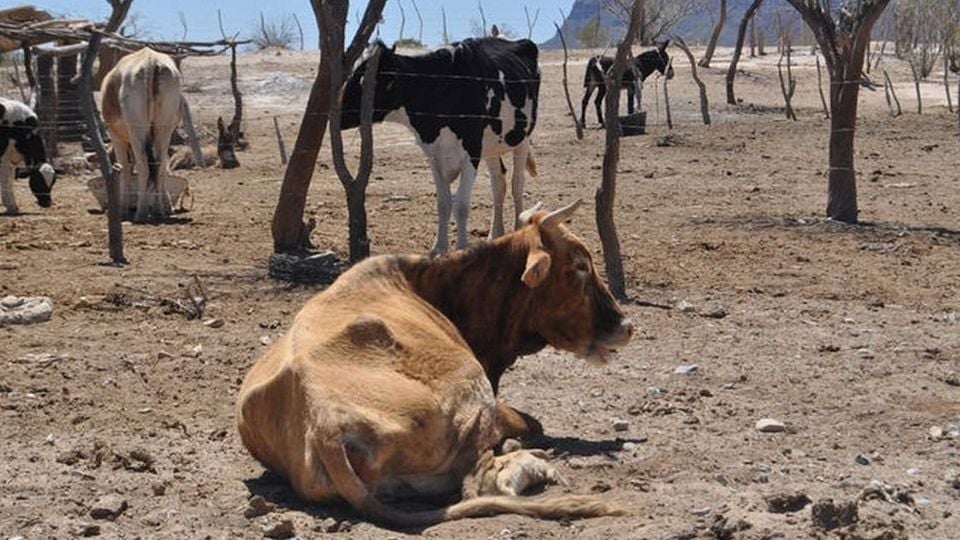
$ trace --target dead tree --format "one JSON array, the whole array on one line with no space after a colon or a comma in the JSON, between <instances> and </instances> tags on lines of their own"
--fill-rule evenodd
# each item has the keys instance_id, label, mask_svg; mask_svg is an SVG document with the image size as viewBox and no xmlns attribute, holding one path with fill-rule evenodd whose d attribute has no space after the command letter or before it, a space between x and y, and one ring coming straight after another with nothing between
<instances>
[{"instance_id":1,"label":"dead tree","mask_svg":"<svg viewBox=\"0 0 960 540\"><path fill-rule=\"evenodd\" d=\"M443 6L441 6L441 10L443 39L443 44L447 46L450 42L449 35L447 29L447 22L446 17L445 10Z\"/></svg>"},{"instance_id":2,"label":"dead tree","mask_svg":"<svg viewBox=\"0 0 960 540\"><path fill-rule=\"evenodd\" d=\"M300 51L304 50L304 34L303 29L298 17L297 17L296 13L292 13L292 17L297 27L299 35L300 47Z\"/></svg>"},{"instance_id":3,"label":"dead tree","mask_svg":"<svg viewBox=\"0 0 960 540\"><path fill-rule=\"evenodd\" d=\"M538 7L532 19L531 19L529 11L526 5L524 5L524 10L528 31L527 39L532 39L533 30L537 22L539 16L540 8Z\"/></svg>"},{"instance_id":4,"label":"dead tree","mask_svg":"<svg viewBox=\"0 0 960 540\"><path fill-rule=\"evenodd\" d=\"M699 63L699 67L709 68L715 51L716 46L721 34L726 21L727 13L727 0L720 0L720 10L719 17L709 41L705 52ZM685 52L689 52L687 49Z\"/></svg>"},{"instance_id":5,"label":"dead tree","mask_svg":"<svg viewBox=\"0 0 960 540\"><path fill-rule=\"evenodd\" d=\"M87 133L98 157L106 188L108 205L107 211L109 256L113 264L117 266L127 264L123 249L122 226L123 209L121 203L119 179L115 172L111 160L101 137L102 127L93 96L93 66L102 37L101 33L93 32L90 37L81 66L78 84L80 91L80 104L86 123ZM111 1L113 10L108 25L119 26L129 10L133 0Z\"/></svg>"},{"instance_id":6,"label":"dead tree","mask_svg":"<svg viewBox=\"0 0 960 540\"><path fill-rule=\"evenodd\" d=\"M737 104L734 88L734 80L736 75L737 67L740 58L745 37L749 23L760 6L763 0L753 0L745 12L738 28L737 40L733 51L733 55L726 75L726 91L727 103L733 105Z\"/></svg>"},{"instance_id":7,"label":"dead tree","mask_svg":"<svg viewBox=\"0 0 960 540\"><path fill-rule=\"evenodd\" d=\"M295 144L285 171L277 204L271 226L275 253L303 253L311 248L309 241L310 226L303 221L306 198L312 178L323 137L326 131L331 102L331 57L322 54L316 77L311 90ZM369 0L364 15L351 44L341 60L344 65L351 65L359 57L381 17L386 0ZM328 0L311 0L317 24L322 33L323 25L320 14Z\"/></svg>"},{"instance_id":8,"label":"dead tree","mask_svg":"<svg viewBox=\"0 0 960 540\"><path fill-rule=\"evenodd\" d=\"M247 148L248 144L242 131L241 126L243 114L242 95L238 86L237 66L236 62L237 50L237 46L247 42L238 42L235 35L231 38L227 37L223 29L221 13L219 9L217 11L219 24L222 37L231 51L230 72L230 78L231 90L234 100L234 114L227 128L227 132L234 146L242 150ZM263 24L263 18L261 12L261 24Z\"/></svg>"},{"instance_id":9,"label":"dead tree","mask_svg":"<svg viewBox=\"0 0 960 540\"><path fill-rule=\"evenodd\" d=\"M283 166L287 166L288 159L281 131L279 127L278 119L275 115L273 118L273 122L275 130L281 162Z\"/></svg>"},{"instance_id":10,"label":"dead tree","mask_svg":"<svg viewBox=\"0 0 960 540\"><path fill-rule=\"evenodd\" d=\"M570 95L568 85L568 72L567 68L568 60L568 52L564 34L558 24L554 22L554 25L560 38L564 53L564 61L562 67L562 71L563 75L562 82L564 93L570 116L573 118L577 140L583 140L583 127L580 123L574 109Z\"/></svg>"},{"instance_id":11,"label":"dead tree","mask_svg":"<svg viewBox=\"0 0 960 540\"><path fill-rule=\"evenodd\" d=\"M405 19L405 11L402 4L402 0L397 0L397 4L400 10L401 20L400 24L398 41L402 42L404 38Z\"/></svg>"},{"instance_id":12,"label":"dead tree","mask_svg":"<svg viewBox=\"0 0 960 540\"><path fill-rule=\"evenodd\" d=\"M947 54L943 54L943 80L948 108L948 112L952 114L954 112L953 107L949 77L949 58Z\"/></svg>"},{"instance_id":13,"label":"dead tree","mask_svg":"<svg viewBox=\"0 0 960 540\"><path fill-rule=\"evenodd\" d=\"M699 89L700 103L701 114L705 125L711 125L711 120L709 113L709 105L707 92L705 83L699 77L697 68L697 64L693 55L686 43L679 35L671 37L671 41L681 49L687 57L691 67L691 75Z\"/></svg>"},{"instance_id":14,"label":"dead tree","mask_svg":"<svg viewBox=\"0 0 960 540\"><path fill-rule=\"evenodd\" d=\"M664 97L665 113L666 121L668 129L673 130L673 125L672 119L671 106L669 96L668 85L669 79L665 77L663 79L663 93ZM672 58L668 63L668 68L672 71Z\"/></svg>"},{"instance_id":15,"label":"dead tree","mask_svg":"<svg viewBox=\"0 0 960 540\"><path fill-rule=\"evenodd\" d=\"M821 62L819 53L815 53L816 55L815 59L817 72L818 91L822 106L823 111L826 119L830 119L830 113L823 89L823 82Z\"/></svg>"},{"instance_id":16,"label":"dead tree","mask_svg":"<svg viewBox=\"0 0 960 540\"><path fill-rule=\"evenodd\" d=\"M607 95L605 102L606 127L605 148L602 170L602 182L595 195L597 226L602 245L607 278L611 292L618 299L626 299L626 286L619 240L613 214L616 188L617 170L620 154L620 141L619 108L621 79L631 56L631 46L634 42L643 17L643 0L634 0L626 35L618 46L614 63L604 76Z\"/></svg>"},{"instance_id":17,"label":"dead tree","mask_svg":"<svg viewBox=\"0 0 960 540\"><path fill-rule=\"evenodd\" d=\"M780 12L777 12L776 18L777 22L779 35L778 44L780 51L780 56L777 64L778 76L781 89L785 104L785 114L788 119L796 121L797 117L792 106L792 99L795 93L796 87L796 81L793 75L792 69L791 52L792 46L789 26L783 24ZM784 60L786 60L786 74L784 74Z\"/></svg>"},{"instance_id":18,"label":"dead tree","mask_svg":"<svg viewBox=\"0 0 960 540\"><path fill-rule=\"evenodd\" d=\"M883 70L884 78L884 86L886 103L891 116L896 117L902 115L902 108L898 98L897 97L891 80L886 70ZM896 109L894 109L894 104L896 105Z\"/></svg>"},{"instance_id":19,"label":"dead tree","mask_svg":"<svg viewBox=\"0 0 960 540\"><path fill-rule=\"evenodd\" d=\"M796 9L813 32L823 54L831 80L830 93L831 127L829 150L829 168L827 217L841 222L856 223L858 218L854 148L858 101L866 45L869 41L872 28L890 0L849 0L834 14L822 6L818 0L786 0Z\"/></svg>"},{"instance_id":20,"label":"dead tree","mask_svg":"<svg viewBox=\"0 0 960 540\"><path fill-rule=\"evenodd\" d=\"M423 19L420 11L417 5L415 0L411 0L411 2L418 20L418 43L423 47Z\"/></svg>"},{"instance_id":21,"label":"dead tree","mask_svg":"<svg viewBox=\"0 0 960 540\"><path fill-rule=\"evenodd\" d=\"M914 83L916 97L917 99L917 107L918 115L923 115L923 109L921 87L921 75L917 65L911 60L909 63Z\"/></svg>"}]
</instances>

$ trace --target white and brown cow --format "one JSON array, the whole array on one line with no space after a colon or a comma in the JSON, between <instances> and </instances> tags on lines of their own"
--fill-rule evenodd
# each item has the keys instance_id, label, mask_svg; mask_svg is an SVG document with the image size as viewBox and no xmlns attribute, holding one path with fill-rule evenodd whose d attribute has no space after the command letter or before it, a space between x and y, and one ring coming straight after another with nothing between
<instances>
[{"instance_id":1,"label":"white and brown cow","mask_svg":"<svg viewBox=\"0 0 960 540\"><path fill-rule=\"evenodd\" d=\"M52 203L51 191L56 179L54 169L47 161L45 147L41 136L38 118L32 109L21 102L0 98L0 195L7 214L16 215L19 210L14 193L14 176L28 175L29 185L40 207L49 207ZM18 174L18 169L24 173Z\"/></svg>"},{"instance_id":2,"label":"white and brown cow","mask_svg":"<svg viewBox=\"0 0 960 540\"><path fill-rule=\"evenodd\" d=\"M144 48L120 59L104 78L101 88L101 112L121 167L121 200L126 208L136 207L134 221L143 222L151 215L157 218L166 218L172 211L172 204L166 186L168 171L168 151L171 135L179 123L182 103L180 71L171 57L148 48ZM133 185L130 178L135 167L137 182Z\"/></svg>"},{"instance_id":3,"label":"white and brown cow","mask_svg":"<svg viewBox=\"0 0 960 540\"><path fill-rule=\"evenodd\" d=\"M485 161L490 172L493 197L493 213L489 234L491 239L504 233L503 208L506 190L505 169L500 156L513 152L512 192L516 225L523 206L525 170L536 176L536 166L530 151L529 138L536 124L540 78L537 46L528 39L513 41L497 38L465 39L426 54L408 56L396 53L379 42L373 45L380 50L374 102L374 122L393 121L404 125L413 131L420 146L429 159L437 193L438 229L432 253L445 253L449 247L448 226L452 210L457 224L457 248L466 247L471 192L481 160ZM342 128L356 127L360 124L361 80L366 66L365 61L358 64L344 89L342 103ZM451 197L451 185L460 177L455 199Z\"/></svg>"},{"instance_id":4,"label":"white and brown cow","mask_svg":"<svg viewBox=\"0 0 960 540\"><path fill-rule=\"evenodd\" d=\"M309 300L288 330L251 368L240 389L237 405L238 428L244 445L263 465L285 477L300 496L311 501L345 500L369 519L394 526L424 525L446 520L513 512L543 518L573 518L609 515L618 511L592 497L566 496L518 497L527 485L556 479L556 474L538 451L514 451L494 458L492 450L504 436L522 436L529 427L514 409L496 401L495 389L486 375L506 356L534 353L548 344L596 362L604 362L610 352L626 344L634 330L593 267L589 250L562 224L579 202L552 213L535 210L522 213L522 229L438 259L421 256L381 256L362 261L340 277L331 287ZM405 512L383 501L388 498L445 496L452 491L466 495L462 502L423 512Z\"/></svg>"}]
</instances>

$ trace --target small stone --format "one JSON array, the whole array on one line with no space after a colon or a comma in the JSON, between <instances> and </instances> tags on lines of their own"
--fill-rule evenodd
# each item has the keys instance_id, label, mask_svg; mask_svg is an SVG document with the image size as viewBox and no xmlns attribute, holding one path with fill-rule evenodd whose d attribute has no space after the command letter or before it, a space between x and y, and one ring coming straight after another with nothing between
<instances>
[{"instance_id":1,"label":"small stone","mask_svg":"<svg viewBox=\"0 0 960 540\"><path fill-rule=\"evenodd\" d=\"M722 388L725 390L733 390L734 388L734 384L732 383L727 383L722 386Z\"/></svg>"},{"instance_id":2,"label":"small stone","mask_svg":"<svg viewBox=\"0 0 960 540\"><path fill-rule=\"evenodd\" d=\"M939 426L933 426L929 428L928 433L931 439L936 441L942 438L944 434L943 429Z\"/></svg>"},{"instance_id":3,"label":"small stone","mask_svg":"<svg viewBox=\"0 0 960 540\"><path fill-rule=\"evenodd\" d=\"M128 508L127 501L115 493L101 497L90 510L90 515L95 519L103 519L113 521Z\"/></svg>"},{"instance_id":4,"label":"small stone","mask_svg":"<svg viewBox=\"0 0 960 540\"><path fill-rule=\"evenodd\" d=\"M697 508L691 511L693 515L701 517L706 516L710 514L712 510L710 507L700 507L702 508Z\"/></svg>"},{"instance_id":5,"label":"small stone","mask_svg":"<svg viewBox=\"0 0 960 540\"><path fill-rule=\"evenodd\" d=\"M945 435L950 438L960 438L960 425L956 424L947 424L945 431Z\"/></svg>"},{"instance_id":6,"label":"small stone","mask_svg":"<svg viewBox=\"0 0 960 540\"><path fill-rule=\"evenodd\" d=\"M851 501L836 503L831 499L826 499L813 505L811 512L811 518L815 527L828 531L853 524L858 521L858 507L856 501Z\"/></svg>"},{"instance_id":7,"label":"small stone","mask_svg":"<svg viewBox=\"0 0 960 540\"><path fill-rule=\"evenodd\" d=\"M249 499L247 507L243 512L244 517L251 519L265 515L271 512L274 507L266 501L261 495L254 495Z\"/></svg>"},{"instance_id":8,"label":"small stone","mask_svg":"<svg viewBox=\"0 0 960 540\"><path fill-rule=\"evenodd\" d=\"M699 369L699 364L681 364L674 369L674 374L691 374L697 372Z\"/></svg>"},{"instance_id":9,"label":"small stone","mask_svg":"<svg viewBox=\"0 0 960 540\"><path fill-rule=\"evenodd\" d=\"M225 323L224 319L218 318L211 318L204 321L203 325L214 329L223 327Z\"/></svg>"},{"instance_id":10,"label":"small stone","mask_svg":"<svg viewBox=\"0 0 960 540\"><path fill-rule=\"evenodd\" d=\"M857 351L860 358L865 359L873 359L875 355L874 354L870 349L864 348L862 348Z\"/></svg>"},{"instance_id":11,"label":"small stone","mask_svg":"<svg viewBox=\"0 0 960 540\"><path fill-rule=\"evenodd\" d=\"M796 492L794 493L785 493L777 494L766 497L768 511L772 513L788 513L800 511L813 501L804 493Z\"/></svg>"},{"instance_id":12,"label":"small stone","mask_svg":"<svg viewBox=\"0 0 960 540\"><path fill-rule=\"evenodd\" d=\"M652 397L658 397L662 395L662 391L659 387L651 386L652 387L647 387L646 392L647 396Z\"/></svg>"},{"instance_id":13,"label":"small stone","mask_svg":"<svg viewBox=\"0 0 960 540\"><path fill-rule=\"evenodd\" d=\"M960 386L960 377L955 373L949 373L944 379L944 381L947 385L955 387Z\"/></svg>"},{"instance_id":14,"label":"small stone","mask_svg":"<svg viewBox=\"0 0 960 540\"><path fill-rule=\"evenodd\" d=\"M288 539L295 536L295 528L291 519L285 519L273 524L269 524L263 527L263 534L265 538L282 539Z\"/></svg>"},{"instance_id":15,"label":"small stone","mask_svg":"<svg viewBox=\"0 0 960 540\"><path fill-rule=\"evenodd\" d=\"M614 431L621 432L627 431L629 428L629 422L625 420L618 420L613 420L613 427Z\"/></svg>"},{"instance_id":16,"label":"small stone","mask_svg":"<svg viewBox=\"0 0 960 540\"><path fill-rule=\"evenodd\" d=\"M906 474L910 476L919 476L922 472L923 471L919 468L910 468L906 470Z\"/></svg>"},{"instance_id":17,"label":"small stone","mask_svg":"<svg viewBox=\"0 0 960 540\"><path fill-rule=\"evenodd\" d=\"M314 525L313 530L317 532L332 533L338 532L340 528L340 523L335 519L331 517L327 517L322 520Z\"/></svg>"},{"instance_id":18,"label":"small stone","mask_svg":"<svg viewBox=\"0 0 960 540\"><path fill-rule=\"evenodd\" d=\"M166 484L163 482L158 482L153 484L151 488L152 492L155 496L163 496L166 492Z\"/></svg>"},{"instance_id":19,"label":"small stone","mask_svg":"<svg viewBox=\"0 0 960 540\"><path fill-rule=\"evenodd\" d=\"M872 459L866 454L860 453L855 458L855 462L861 465L867 466L872 463Z\"/></svg>"},{"instance_id":20,"label":"small stone","mask_svg":"<svg viewBox=\"0 0 960 540\"><path fill-rule=\"evenodd\" d=\"M722 307L716 307L707 312L704 316L709 318L718 319L722 319L727 317L728 313L726 309Z\"/></svg>"},{"instance_id":21,"label":"small stone","mask_svg":"<svg viewBox=\"0 0 960 540\"><path fill-rule=\"evenodd\" d=\"M54 435L52 433L47 435L47 436L44 440L44 444L51 446L54 445L55 441Z\"/></svg>"},{"instance_id":22,"label":"small stone","mask_svg":"<svg viewBox=\"0 0 960 540\"><path fill-rule=\"evenodd\" d=\"M633 442L627 441L622 444L622 450L625 451L632 451L636 449L637 445L637 444Z\"/></svg>"},{"instance_id":23,"label":"small stone","mask_svg":"<svg viewBox=\"0 0 960 540\"><path fill-rule=\"evenodd\" d=\"M721 485L725 487L729 484L729 482L727 478L722 474L717 474L715 477L715 481L716 481Z\"/></svg>"},{"instance_id":24,"label":"small stone","mask_svg":"<svg viewBox=\"0 0 960 540\"><path fill-rule=\"evenodd\" d=\"M259 341L261 345L265 346L269 346L272 342L272 340L270 336L266 335L259 337Z\"/></svg>"},{"instance_id":25,"label":"small stone","mask_svg":"<svg viewBox=\"0 0 960 540\"><path fill-rule=\"evenodd\" d=\"M785 424L775 419L769 418L764 418L757 421L755 426L758 431L764 433L777 433L786 431L786 427Z\"/></svg>"},{"instance_id":26,"label":"small stone","mask_svg":"<svg viewBox=\"0 0 960 540\"><path fill-rule=\"evenodd\" d=\"M674 308L683 313L691 313L696 311L695 307L687 301L683 300L678 303Z\"/></svg>"},{"instance_id":27,"label":"small stone","mask_svg":"<svg viewBox=\"0 0 960 540\"><path fill-rule=\"evenodd\" d=\"M704 388L699 391L699 395L702 397L713 397L713 393L708 389Z\"/></svg>"},{"instance_id":28,"label":"small stone","mask_svg":"<svg viewBox=\"0 0 960 540\"><path fill-rule=\"evenodd\" d=\"M159 360L171 359L174 358L174 355L166 351L160 350L157 354L158 361Z\"/></svg>"},{"instance_id":29,"label":"small stone","mask_svg":"<svg viewBox=\"0 0 960 540\"><path fill-rule=\"evenodd\" d=\"M79 536L84 537L90 537L99 536L101 533L101 527L96 524L85 524L80 527L78 532Z\"/></svg>"}]
</instances>

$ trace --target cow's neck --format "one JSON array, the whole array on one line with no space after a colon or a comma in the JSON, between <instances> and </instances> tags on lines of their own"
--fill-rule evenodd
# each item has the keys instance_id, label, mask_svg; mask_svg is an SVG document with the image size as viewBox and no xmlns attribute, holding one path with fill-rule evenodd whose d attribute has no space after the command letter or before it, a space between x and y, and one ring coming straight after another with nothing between
<instances>
[{"instance_id":1,"label":"cow's neck","mask_svg":"<svg viewBox=\"0 0 960 540\"><path fill-rule=\"evenodd\" d=\"M495 241L478 245L435 260L423 258L409 260L403 271L413 290L453 322L483 366L496 392L501 374L513 364L517 357L539 351L547 342L529 327L534 293L521 282L527 256L526 249L517 249L517 242L510 242L508 236Z\"/></svg>"}]
</instances>

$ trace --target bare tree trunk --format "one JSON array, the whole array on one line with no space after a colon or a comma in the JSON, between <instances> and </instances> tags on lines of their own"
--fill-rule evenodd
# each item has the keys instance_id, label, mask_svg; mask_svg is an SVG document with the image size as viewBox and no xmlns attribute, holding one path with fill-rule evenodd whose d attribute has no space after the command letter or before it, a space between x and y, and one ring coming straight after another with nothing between
<instances>
[{"instance_id":1,"label":"bare tree trunk","mask_svg":"<svg viewBox=\"0 0 960 540\"><path fill-rule=\"evenodd\" d=\"M815 59L816 61L817 74L818 86L818 90L823 109L824 115L825 113L825 118L829 119L831 116L824 93L823 88L822 73L822 69L819 55L817 55Z\"/></svg>"},{"instance_id":2,"label":"bare tree trunk","mask_svg":"<svg viewBox=\"0 0 960 540\"><path fill-rule=\"evenodd\" d=\"M445 9L441 5L441 10L443 33L443 44L447 46L450 42L449 35L447 29L447 22L446 18Z\"/></svg>"},{"instance_id":3,"label":"bare tree trunk","mask_svg":"<svg viewBox=\"0 0 960 540\"><path fill-rule=\"evenodd\" d=\"M918 115L923 115L922 98L920 83L920 75L918 70L912 58L911 58L909 62L914 82L916 96L917 98L917 105Z\"/></svg>"},{"instance_id":4,"label":"bare tree trunk","mask_svg":"<svg viewBox=\"0 0 960 540\"><path fill-rule=\"evenodd\" d=\"M402 5L402 0L397 0L397 4L399 8L401 16L401 20L400 24L398 41L403 41L404 37L405 19L405 11Z\"/></svg>"},{"instance_id":5,"label":"bare tree trunk","mask_svg":"<svg viewBox=\"0 0 960 540\"><path fill-rule=\"evenodd\" d=\"M781 50L780 57L777 64L779 81L785 103L785 112L787 119L796 121L797 117L792 106L792 98L794 94L796 86L796 82L792 75L790 46L789 37L784 33L779 41L779 47ZM786 78L784 75L783 62L786 58Z\"/></svg>"},{"instance_id":6,"label":"bare tree trunk","mask_svg":"<svg viewBox=\"0 0 960 540\"><path fill-rule=\"evenodd\" d=\"M198 168L205 168L206 164L202 152L196 133L189 104L185 98L181 98L181 108L182 124L187 133L188 142L191 148L195 163Z\"/></svg>"},{"instance_id":7,"label":"bare tree trunk","mask_svg":"<svg viewBox=\"0 0 960 540\"><path fill-rule=\"evenodd\" d=\"M300 23L299 19L295 13L291 15L298 29L300 45L300 51L304 50L304 34L301 23Z\"/></svg>"},{"instance_id":8,"label":"bare tree trunk","mask_svg":"<svg viewBox=\"0 0 960 540\"><path fill-rule=\"evenodd\" d=\"M231 89L234 100L234 115L228 126L228 130L238 148L244 149L248 147L241 129L241 125L243 113L242 99L242 95L239 89L237 81L236 52L237 45L235 42L230 44L231 52L231 59L230 66L231 72L230 77Z\"/></svg>"},{"instance_id":9,"label":"bare tree trunk","mask_svg":"<svg viewBox=\"0 0 960 540\"><path fill-rule=\"evenodd\" d=\"M315 168L318 155L327 126L330 102L330 57L321 54L317 75L312 87L288 165L285 171L277 204L272 221L272 231L275 253L302 253L312 249L309 240L309 228L303 221L306 198Z\"/></svg>"},{"instance_id":10,"label":"bare tree trunk","mask_svg":"<svg viewBox=\"0 0 960 540\"><path fill-rule=\"evenodd\" d=\"M563 76L562 81L565 97L569 112L574 122L577 140L583 140L583 127L576 116L570 95L568 85L568 72L567 68L568 60L568 51L564 35L560 27L555 22L554 25L560 38L564 53L564 61L562 67Z\"/></svg>"},{"instance_id":11,"label":"bare tree trunk","mask_svg":"<svg viewBox=\"0 0 960 540\"><path fill-rule=\"evenodd\" d=\"M528 32L527 39L532 39L532 33L535 26L537 22L539 15L540 8L538 7L533 18L531 19L528 8L524 4L524 11L528 28Z\"/></svg>"},{"instance_id":12,"label":"bare tree trunk","mask_svg":"<svg viewBox=\"0 0 960 540\"><path fill-rule=\"evenodd\" d=\"M757 38L757 33L755 23L755 19L751 16L749 23L749 39L750 57L753 58L757 56L756 52Z\"/></svg>"},{"instance_id":13,"label":"bare tree trunk","mask_svg":"<svg viewBox=\"0 0 960 540\"><path fill-rule=\"evenodd\" d=\"M37 112L41 127L41 133L49 160L59 156L58 145L59 140L57 128L58 122L58 112L57 108L58 98L56 89L55 68L55 60L53 55L42 55L37 56L38 80L40 91L37 107Z\"/></svg>"},{"instance_id":14,"label":"bare tree trunk","mask_svg":"<svg viewBox=\"0 0 960 540\"><path fill-rule=\"evenodd\" d=\"M123 251L122 224L122 213L119 180L116 175L100 134L101 130L93 96L92 79L93 64L102 38L102 34L94 32L90 38L81 68L79 85L80 89L80 104L85 118L88 136L98 157L102 174L105 182L108 205L107 211L109 255L113 264L118 266L128 264Z\"/></svg>"},{"instance_id":15,"label":"bare tree trunk","mask_svg":"<svg viewBox=\"0 0 960 540\"><path fill-rule=\"evenodd\" d=\"M854 165L854 145L857 110L856 102L860 84L846 84L840 86L839 90L832 92L831 103L831 133L829 147L829 170L827 216L833 219L854 224L858 219L856 180Z\"/></svg>"},{"instance_id":16,"label":"bare tree trunk","mask_svg":"<svg viewBox=\"0 0 960 540\"><path fill-rule=\"evenodd\" d=\"M705 52L698 65L705 68L709 68L715 51L716 46L726 21L727 13L727 0L720 0L720 10L719 17L709 41Z\"/></svg>"},{"instance_id":17,"label":"bare tree trunk","mask_svg":"<svg viewBox=\"0 0 960 540\"><path fill-rule=\"evenodd\" d=\"M709 106L706 86L700 78L698 74L697 65L694 56L685 42L680 36L674 36L673 41L686 55L691 66L691 73L693 78L699 89L701 114L705 125L710 125L711 121L709 113Z\"/></svg>"},{"instance_id":18,"label":"bare tree trunk","mask_svg":"<svg viewBox=\"0 0 960 540\"><path fill-rule=\"evenodd\" d=\"M330 112L332 63L329 55L321 55L318 71L311 90L295 144L283 180L272 222L272 231L275 253L302 253L310 249L309 236L310 227L302 221L307 196L323 137L326 131ZM370 0L352 43L339 60L350 66L358 58L380 19L386 0ZM319 31L323 29L320 12L327 0L311 0Z\"/></svg>"},{"instance_id":19,"label":"bare tree trunk","mask_svg":"<svg viewBox=\"0 0 960 540\"><path fill-rule=\"evenodd\" d=\"M363 77L360 119L361 151L359 168L355 177L351 174L344 160L341 129L340 89L344 79L343 64L334 63L331 70L330 111L330 133L332 158L336 172L345 191L348 209L348 224L350 263L354 264L370 256L370 243L367 233L366 192L373 161L373 136L372 132L373 106L380 53L378 46L367 61ZM321 12L323 43L322 54L337 58L343 57L343 30L346 19L346 8L332 7L326 2Z\"/></svg>"},{"instance_id":20,"label":"bare tree trunk","mask_svg":"<svg viewBox=\"0 0 960 540\"><path fill-rule=\"evenodd\" d=\"M736 75L737 67L740 58L748 24L752 19L754 14L760 6L763 0L754 0L745 12L738 29L737 41L733 51L733 55L726 76L726 86L727 104L736 105L737 101L734 90L734 80Z\"/></svg>"},{"instance_id":21,"label":"bare tree trunk","mask_svg":"<svg viewBox=\"0 0 960 540\"><path fill-rule=\"evenodd\" d=\"M949 79L949 61L948 54L944 53L943 56L943 78L948 110L952 114L953 112L953 108L951 91ZM946 47L944 47L944 51L946 51Z\"/></svg>"},{"instance_id":22,"label":"bare tree trunk","mask_svg":"<svg viewBox=\"0 0 960 540\"><path fill-rule=\"evenodd\" d=\"M665 77L663 79L663 89L665 109L666 121L668 129L672 130L673 128L670 100L669 98L668 83L669 79ZM672 59L668 62L669 69L672 69Z\"/></svg>"},{"instance_id":23,"label":"bare tree trunk","mask_svg":"<svg viewBox=\"0 0 960 540\"><path fill-rule=\"evenodd\" d=\"M286 151L285 146L279 126L277 117L275 115L273 118L273 123L275 128L275 132L277 139L281 162L283 166L287 166L288 159Z\"/></svg>"},{"instance_id":24,"label":"bare tree trunk","mask_svg":"<svg viewBox=\"0 0 960 540\"><path fill-rule=\"evenodd\" d=\"M605 111L607 120L602 182L595 195L597 226L602 245L607 277L611 292L618 299L626 299L626 288L619 240L613 215L615 200L616 183L620 149L620 134L619 111L620 84L630 56L631 46L635 40L643 15L643 0L634 0L630 15L630 21L626 35L618 46L614 64L605 75L605 83L607 94L605 101Z\"/></svg>"},{"instance_id":25,"label":"bare tree trunk","mask_svg":"<svg viewBox=\"0 0 960 540\"><path fill-rule=\"evenodd\" d=\"M902 108L898 98L897 97L891 80L885 68L883 71L885 82L885 96L889 111L892 117L896 117L902 115ZM890 101L892 96L893 102ZM896 106L894 110L894 102Z\"/></svg>"}]
</instances>

